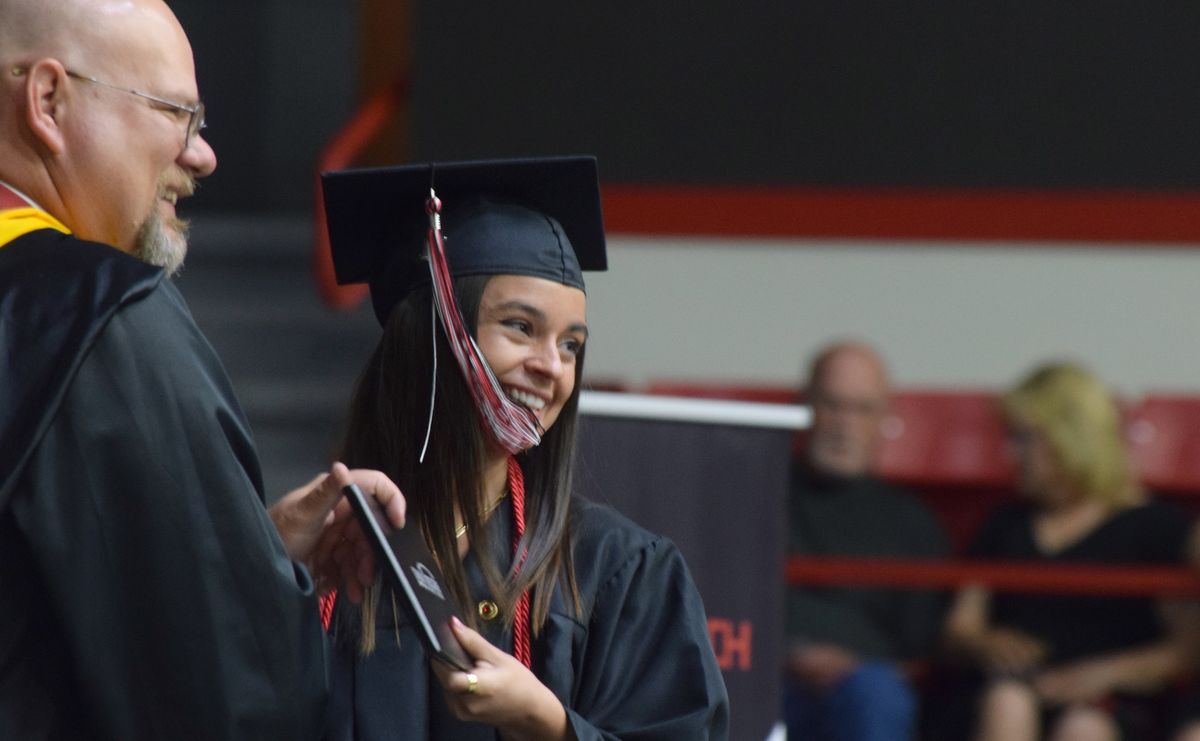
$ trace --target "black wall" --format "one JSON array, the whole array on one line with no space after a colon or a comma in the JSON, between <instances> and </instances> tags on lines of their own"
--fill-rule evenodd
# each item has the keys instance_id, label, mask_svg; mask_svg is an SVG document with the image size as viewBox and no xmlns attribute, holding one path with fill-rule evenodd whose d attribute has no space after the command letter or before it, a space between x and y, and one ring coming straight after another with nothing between
<instances>
[{"instance_id":1,"label":"black wall","mask_svg":"<svg viewBox=\"0 0 1200 741\"><path fill-rule=\"evenodd\" d=\"M313 198L313 170L320 149L352 113L356 100L357 22L356 3L317 0L169 0L192 42L201 94L207 109L208 128L204 134L217 153L218 168L184 209L235 212L308 210Z\"/></svg>"},{"instance_id":2,"label":"black wall","mask_svg":"<svg viewBox=\"0 0 1200 741\"><path fill-rule=\"evenodd\" d=\"M504 4L441 0L419 3L413 153L416 158L578 151L596 152L609 180L640 181L848 185L1161 187L1200 185L1200 43L1200 3L1064 2L1037 0L1001 3L875 0L655 3L651 2L565 3L546 0Z\"/></svg>"},{"instance_id":3,"label":"black wall","mask_svg":"<svg viewBox=\"0 0 1200 741\"><path fill-rule=\"evenodd\" d=\"M413 160L584 151L600 155L605 180L633 182L832 185L1172 188L1200 186L1200 42L1200 4L1180 2L1007 2L844 0L837 2L778 2L773 0L575 3L534 0L513 3L412 2L413 39L397 35L396 44L414 44L410 155ZM358 3L323 0L173 0L174 8L192 37L220 168L195 200L195 208L220 210L309 209L312 166L322 146L355 109L359 55Z\"/></svg>"}]
</instances>

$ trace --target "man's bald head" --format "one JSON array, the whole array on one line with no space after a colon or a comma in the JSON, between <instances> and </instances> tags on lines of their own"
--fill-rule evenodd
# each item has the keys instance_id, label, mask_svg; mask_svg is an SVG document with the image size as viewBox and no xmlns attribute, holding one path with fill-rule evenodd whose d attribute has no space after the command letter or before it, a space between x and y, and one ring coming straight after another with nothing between
<instances>
[{"instance_id":1,"label":"man's bald head","mask_svg":"<svg viewBox=\"0 0 1200 741\"><path fill-rule=\"evenodd\" d=\"M815 356L810 367L808 385L809 391L820 387L831 374L838 375L848 372L862 375L864 382L877 387L879 393L886 397L890 388L885 364L877 352L869 345L856 341L839 341L824 348Z\"/></svg>"},{"instance_id":2,"label":"man's bald head","mask_svg":"<svg viewBox=\"0 0 1200 741\"><path fill-rule=\"evenodd\" d=\"M108 22L116 14L133 12L134 3L130 0L0 0L0 58L6 66L25 64L42 57L54 57L68 66L74 65L90 52L92 44L108 30Z\"/></svg>"},{"instance_id":3,"label":"man's bald head","mask_svg":"<svg viewBox=\"0 0 1200 741\"><path fill-rule=\"evenodd\" d=\"M81 238L110 245L173 272L181 265L186 249L185 223L176 216L175 203L193 192L195 180L212 172L216 164L215 154L201 136L190 136L201 118L196 112L199 98L190 43L174 14L162 0L0 0L0 180L22 191Z\"/></svg>"},{"instance_id":4,"label":"man's bald head","mask_svg":"<svg viewBox=\"0 0 1200 741\"><path fill-rule=\"evenodd\" d=\"M808 453L810 464L821 473L840 477L857 477L867 474L872 468L882 439L880 426L888 409L889 385L885 364L872 347L859 342L839 342L825 348L814 358L809 375L808 395L813 411L813 423L809 438Z\"/></svg>"},{"instance_id":5,"label":"man's bald head","mask_svg":"<svg viewBox=\"0 0 1200 741\"><path fill-rule=\"evenodd\" d=\"M0 60L7 66L25 61L32 56L57 56L64 50L60 39L64 36L63 25L74 26L73 19L66 11L68 3L64 0L0 0Z\"/></svg>"},{"instance_id":6,"label":"man's bald head","mask_svg":"<svg viewBox=\"0 0 1200 741\"><path fill-rule=\"evenodd\" d=\"M70 69L86 69L89 74L102 77L120 67L122 58L129 55L129 43L148 28L174 41L187 40L173 14L163 0L0 0L0 61L8 71L15 65L25 65L45 56L57 59Z\"/></svg>"}]
</instances>

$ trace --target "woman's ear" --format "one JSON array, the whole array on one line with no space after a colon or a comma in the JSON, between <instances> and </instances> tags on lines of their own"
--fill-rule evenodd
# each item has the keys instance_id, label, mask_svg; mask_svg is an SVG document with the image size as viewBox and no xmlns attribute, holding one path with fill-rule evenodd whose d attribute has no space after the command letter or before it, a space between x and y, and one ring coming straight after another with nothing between
<instances>
[{"instance_id":1,"label":"woman's ear","mask_svg":"<svg viewBox=\"0 0 1200 741\"><path fill-rule=\"evenodd\" d=\"M25 81L24 97L25 107L25 120L33 137L43 144L50 153L57 155L65 151L66 139L62 124L66 116L68 100L64 90L68 75L61 63L54 59L42 59L32 64L24 73Z\"/></svg>"}]
</instances>

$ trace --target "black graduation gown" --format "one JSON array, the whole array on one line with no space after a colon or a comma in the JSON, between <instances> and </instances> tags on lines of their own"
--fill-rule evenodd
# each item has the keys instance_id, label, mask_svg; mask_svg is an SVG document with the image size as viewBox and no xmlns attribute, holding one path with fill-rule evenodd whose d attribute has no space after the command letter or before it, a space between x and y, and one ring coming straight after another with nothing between
<instances>
[{"instance_id":1,"label":"black graduation gown","mask_svg":"<svg viewBox=\"0 0 1200 741\"><path fill-rule=\"evenodd\" d=\"M328 687L325 653L311 582L303 568L290 562L263 505L261 478L250 432L218 359L194 323L177 289L156 270L110 248L43 229L0 248L0 383L24 411L0 414L0 500L0 596L0 739L314 739L322 734Z\"/></svg>"},{"instance_id":2,"label":"black graduation gown","mask_svg":"<svg viewBox=\"0 0 1200 741\"><path fill-rule=\"evenodd\" d=\"M574 503L576 573L583 609L580 619L557 590L547 623L532 644L533 672L563 702L576 737L582 741L625 738L675 740L727 739L728 732L728 696L710 645L703 606L679 550L667 539L650 534L614 511L580 499ZM439 685L410 626L393 624L390 601L385 598L379 614L375 652L365 659L357 657L353 612L338 609L330 741L380 741L397 739L496 740L500 735L491 727L460 722L449 714ZM506 502L488 522L493 543L510 543L511 506ZM483 634L494 644L512 653L512 631L501 629L497 622L484 625ZM489 596L473 556L464 562L477 600Z\"/></svg>"}]
</instances>

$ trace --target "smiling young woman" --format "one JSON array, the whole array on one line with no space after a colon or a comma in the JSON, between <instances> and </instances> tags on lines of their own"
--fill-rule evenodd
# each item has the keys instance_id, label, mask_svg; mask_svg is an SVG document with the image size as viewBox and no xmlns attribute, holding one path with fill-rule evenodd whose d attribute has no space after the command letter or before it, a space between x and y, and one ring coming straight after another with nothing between
<instances>
[{"instance_id":1,"label":"smiling young woman","mask_svg":"<svg viewBox=\"0 0 1200 741\"><path fill-rule=\"evenodd\" d=\"M474 663L466 673L427 659L392 595L380 586L360 607L339 601L332 627L338 652L331 739L589 739L628 735L666 739L727 737L728 698L710 646L702 603L677 548L617 514L573 495L572 481L578 400L588 332L582 271L606 267L595 160L587 157L443 164L333 173L324 182L331 243L340 281L368 281L384 334L359 381L349 416L343 455L357 466L372 462L398 482L407 500L410 527L419 527L440 565L463 622L453 632Z\"/></svg>"}]
</instances>

